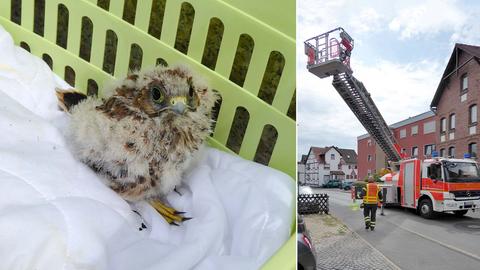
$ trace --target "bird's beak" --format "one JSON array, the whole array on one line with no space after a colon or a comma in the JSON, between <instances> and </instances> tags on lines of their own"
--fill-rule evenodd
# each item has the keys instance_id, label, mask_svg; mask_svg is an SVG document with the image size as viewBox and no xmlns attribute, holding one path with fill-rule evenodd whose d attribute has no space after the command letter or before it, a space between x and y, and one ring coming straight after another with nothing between
<instances>
[{"instance_id":1,"label":"bird's beak","mask_svg":"<svg viewBox=\"0 0 480 270\"><path fill-rule=\"evenodd\" d=\"M178 114L184 114L185 111L187 107L186 104L186 97L172 97L174 98L170 99L170 106L171 110L172 110Z\"/></svg>"}]
</instances>

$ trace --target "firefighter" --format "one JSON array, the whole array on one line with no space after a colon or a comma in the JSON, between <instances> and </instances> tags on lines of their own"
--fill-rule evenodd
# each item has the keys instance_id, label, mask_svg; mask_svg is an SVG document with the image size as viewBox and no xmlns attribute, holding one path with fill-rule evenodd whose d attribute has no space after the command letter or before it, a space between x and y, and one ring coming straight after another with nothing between
<instances>
[{"instance_id":1,"label":"firefighter","mask_svg":"<svg viewBox=\"0 0 480 270\"><path fill-rule=\"evenodd\" d=\"M382 195L380 187L376 184L373 177L369 176L368 180L368 184L364 187L362 191L363 207L364 211L365 229L369 229L374 230L376 223L376 211L379 203L382 199Z\"/></svg>"}]
</instances>

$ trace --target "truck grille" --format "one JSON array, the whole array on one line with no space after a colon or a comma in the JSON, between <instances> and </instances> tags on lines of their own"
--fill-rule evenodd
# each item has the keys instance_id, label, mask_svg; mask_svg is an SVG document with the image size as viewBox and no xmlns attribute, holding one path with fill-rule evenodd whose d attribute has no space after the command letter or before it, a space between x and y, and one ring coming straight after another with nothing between
<instances>
[{"instance_id":1,"label":"truck grille","mask_svg":"<svg viewBox=\"0 0 480 270\"><path fill-rule=\"evenodd\" d=\"M475 197L480 196L480 191L451 191L455 196L456 197Z\"/></svg>"}]
</instances>

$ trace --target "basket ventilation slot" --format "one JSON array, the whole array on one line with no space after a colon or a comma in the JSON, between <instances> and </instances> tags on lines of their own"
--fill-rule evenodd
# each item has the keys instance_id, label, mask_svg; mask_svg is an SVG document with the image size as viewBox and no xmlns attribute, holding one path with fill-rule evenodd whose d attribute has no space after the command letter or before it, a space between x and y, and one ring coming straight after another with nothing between
<instances>
[{"instance_id":1,"label":"basket ventilation slot","mask_svg":"<svg viewBox=\"0 0 480 270\"><path fill-rule=\"evenodd\" d=\"M53 70L53 61L49 54L44 53L42 56L42 58L46 64L50 67L51 70Z\"/></svg>"},{"instance_id":2,"label":"basket ventilation slot","mask_svg":"<svg viewBox=\"0 0 480 270\"><path fill-rule=\"evenodd\" d=\"M165 12L166 0L153 0L152 5L149 24L148 33L160 40L162 28L164 16Z\"/></svg>"},{"instance_id":3,"label":"basket ventilation slot","mask_svg":"<svg viewBox=\"0 0 480 270\"><path fill-rule=\"evenodd\" d=\"M59 4L58 6L57 25L57 29L56 44L65 49L67 48L68 31L69 17L69 12L67 8L62 4Z\"/></svg>"},{"instance_id":4,"label":"basket ventilation slot","mask_svg":"<svg viewBox=\"0 0 480 270\"><path fill-rule=\"evenodd\" d=\"M218 99L215 104L212 110L212 115L211 117L214 122L212 124L212 131L216 131L215 130L216 124L220 110L222 102L222 97L219 91L218 91L214 89L212 90L218 95ZM213 136L213 132L212 133Z\"/></svg>"},{"instance_id":5,"label":"basket ventilation slot","mask_svg":"<svg viewBox=\"0 0 480 270\"><path fill-rule=\"evenodd\" d=\"M253 52L254 46L254 42L252 38L247 34L242 34L240 36L235 56L232 68L229 79L236 84L242 87L244 83L249 66L250 62Z\"/></svg>"},{"instance_id":6,"label":"basket ventilation slot","mask_svg":"<svg viewBox=\"0 0 480 270\"><path fill-rule=\"evenodd\" d=\"M98 0L97 2L97 6L101 7L102 8L107 11L109 10L110 2L110 0Z\"/></svg>"},{"instance_id":7,"label":"basket ventilation slot","mask_svg":"<svg viewBox=\"0 0 480 270\"><path fill-rule=\"evenodd\" d=\"M201 63L210 69L215 70L215 68L220 48L223 36L224 30L224 26L221 20L217 18L212 18L210 21L208 31Z\"/></svg>"},{"instance_id":8,"label":"basket ventilation slot","mask_svg":"<svg viewBox=\"0 0 480 270\"><path fill-rule=\"evenodd\" d=\"M136 70L140 70L142 65L143 52L141 48L138 44L134 43L131 46L130 55L129 66L129 70L132 71Z\"/></svg>"},{"instance_id":9,"label":"basket ventilation slot","mask_svg":"<svg viewBox=\"0 0 480 270\"><path fill-rule=\"evenodd\" d=\"M122 19L126 21L133 25L135 23L135 19L137 4L137 0L124 0L124 6Z\"/></svg>"},{"instance_id":10,"label":"basket ventilation slot","mask_svg":"<svg viewBox=\"0 0 480 270\"><path fill-rule=\"evenodd\" d=\"M11 0L11 15L10 20L15 23L19 25L21 25L21 13L22 7L21 9L22 3L21 5L22 1L20 0Z\"/></svg>"},{"instance_id":11,"label":"basket ventilation slot","mask_svg":"<svg viewBox=\"0 0 480 270\"><path fill-rule=\"evenodd\" d=\"M168 67L168 63L165 59L161 58L157 58L156 63L156 65L161 65L167 67Z\"/></svg>"},{"instance_id":12,"label":"basket ventilation slot","mask_svg":"<svg viewBox=\"0 0 480 270\"><path fill-rule=\"evenodd\" d=\"M195 13L194 9L190 3L185 2L182 3L180 15L177 30L175 43L174 48L183 53L187 54L192 30Z\"/></svg>"},{"instance_id":13,"label":"basket ventilation slot","mask_svg":"<svg viewBox=\"0 0 480 270\"><path fill-rule=\"evenodd\" d=\"M89 79L87 83L87 95L90 96L97 96L98 94L98 85L95 80L91 79Z\"/></svg>"},{"instance_id":14,"label":"basket ventilation slot","mask_svg":"<svg viewBox=\"0 0 480 270\"><path fill-rule=\"evenodd\" d=\"M93 24L91 20L87 16L83 16L82 19L81 35L80 48L79 56L83 59L87 61L90 61L92 42Z\"/></svg>"},{"instance_id":15,"label":"basket ventilation slot","mask_svg":"<svg viewBox=\"0 0 480 270\"><path fill-rule=\"evenodd\" d=\"M21 47L27 51L29 52L31 51L29 45L25 42L21 41L23 42L20 42L20 47Z\"/></svg>"},{"instance_id":16,"label":"basket ventilation slot","mask_svg":"<svg viewBox=\"0 0 480 270\"><path fill-rule=\"evenodd\" d=\"M64 77L65 81L73 87L75 87L75 72L70 66L66 66L65 69L65 73Z\"/></svg>"},{"instance_id":17,"label":"basket ventilation slot","mask_svg":"<svg viewBox=\"0 0 480 270\"><path fill-rule=\"evenodd\" d=\"M265 165L268 165L269 162L278 137L278 133L274 126L268 124L264 126L263 130L256 152L254 159L254 161Z\"/></svg>"},{"instance_id":18,"label":"basket ventilation slot","mask_svg":"<svg viewBox=\"0 0 480 270\"><path fill-rule=\"evenodd\" d=\"M230 131L227 141L226 145L229 149L238 154L240 150L249 121L249 112L243 107L237 107Z\"/></svg>"},{"instance_id":19,"label":"basket ventilation slot","mask_svg":"<svg viewBox=\"0 0 480 270\"><path fill-rule=\"evenodd\" d=\"M116 56L117 52L117 48L118 40L117 36L115 32L111 30L107 30L106 35L104 56L102 69L106 72L112 75L114 74Z\"/></svg>"},{"instance_id":20,"label":"basket ventilation slot","mask_svg":"<svg viewBox=\"0 0 480 270\"><path fill-rule=\"evenodd\" d=\"M39 35L42 36L44 35L44 29L45 9L45 0L35 0L34 5L34 32Z\"/></svg>"},{"instance_id":21,"label":"basket ventilation slot","mask_svg":"<svg viewBox=\"0 0 480 270\"><path fill-rule=\"evenodd\" d=\"M271 105L275 96L276 91L282 74L285 63L284 56L280 52L276 51L272 51L270 54L266 69L263 77L258 96L260 98L266 102Z\"/></svg>"}]
</instances>

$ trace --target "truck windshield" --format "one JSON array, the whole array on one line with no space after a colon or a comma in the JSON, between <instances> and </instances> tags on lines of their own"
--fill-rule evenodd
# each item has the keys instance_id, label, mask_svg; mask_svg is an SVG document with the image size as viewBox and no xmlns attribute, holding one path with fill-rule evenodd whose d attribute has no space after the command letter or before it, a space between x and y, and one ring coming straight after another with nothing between
<instances>
[{"instance_id":1,"label":"truck windshield","mask_svg":"<svg viewBox=\"0 0 480 270\"><path fill-rule=\"evenodd\" d=\"M450 162L448 161L444 163L444 165L446 178L446 182L480 182L480 176L478 167L475 163L459 162Z\"/></svg>"}]
</instances>

